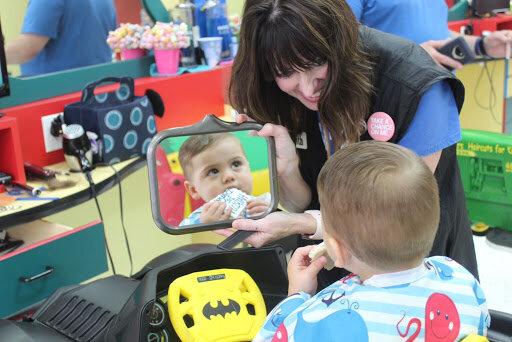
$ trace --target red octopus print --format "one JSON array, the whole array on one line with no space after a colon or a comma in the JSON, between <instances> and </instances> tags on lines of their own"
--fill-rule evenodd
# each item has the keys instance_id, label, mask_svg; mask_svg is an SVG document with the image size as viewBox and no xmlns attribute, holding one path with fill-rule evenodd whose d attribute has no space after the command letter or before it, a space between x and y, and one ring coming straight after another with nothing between
<instances>
[{"instance_id":1,"label":"red octopus print","mask_svg":"<svg viewBox=\"0 0 512 342\"><path fill-rule=\"evenodd\" d=\"M425 320L424 324L425 334L424 342L454 342L458 337L460 329L460 318L455 305L449 297L443 294L438 293L434 293L427 300L425 311ZM402 333L399 327L400 323L405 319L405 313L396 326L397 331L400 336L405 338L409 335L409 331L414 323L416 327L415 331L407 338L406 342L413 342L419 334L421 330L421 321L416 317L411 318L407 324L406 330Z\"/></svg>"},{"instance_id":2,"label":"red octopus print","mask_svg":"<svg viewBox=\"0 0 512 342\"><path fill-rule=\"evenodd\" d=\"M425 314L425 342L452 342L456 340L459 334L460 328L460 318L455 305L449 297L443 294L438 293L434 293L427 299Z\"/></svg>"}]
</instances>

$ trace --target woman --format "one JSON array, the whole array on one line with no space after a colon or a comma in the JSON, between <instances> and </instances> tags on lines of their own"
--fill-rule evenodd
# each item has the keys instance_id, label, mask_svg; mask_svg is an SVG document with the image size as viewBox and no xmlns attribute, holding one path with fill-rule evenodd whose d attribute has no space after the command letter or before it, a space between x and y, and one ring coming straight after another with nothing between
<instances>
[{"instance_id":1,"label":"woman","mask_svg":"<svg viewBox=\"0 0 512 342\"><path fill-rule=\"evenodd\" d=\"M316 185L317 176L322 166L333 151L353 142L372 139L389 141L408 147L420 155L435 174L440 187L442 215L432 254L451 256L477 276L475 253L455 153L456 142L460 139L458 113L463 103L464 91L462 84L450 73L436 65L424 50L408 41L358 25L350 8L343 0L248 0L245 5L240 35L240 47L233 67L230 88L230 102L236 110L247 115L240 117L239 122L251 118L266 125L258 134L262 136L274 136L276 142L280 198L280 203L290 213L278 212L259 220L237 220L232 224L236 229L257 231L247 241L256 247L292 234L301 234L299 245L311 243L306 237L321 239L321 222ZM320 286L333 282L340 274L321 274Z\"/></svg>"}]
</instances>

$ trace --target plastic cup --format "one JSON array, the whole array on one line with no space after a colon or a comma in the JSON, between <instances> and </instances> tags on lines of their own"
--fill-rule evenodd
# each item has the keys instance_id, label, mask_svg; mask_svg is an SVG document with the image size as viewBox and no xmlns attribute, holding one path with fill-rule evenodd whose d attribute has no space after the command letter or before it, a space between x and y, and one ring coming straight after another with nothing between
<instances>
[{"instance_id":1,"label":"plastic cup","mask_svg":"<svg viewBox=\"0 0 512 342\"><path fill-rule=\"evenodd\" d=\"M180 49L155 49L154 54L156 65L157 70L159 74L164 75L169 75L176 74L178 70L180 58Z\"/></svg>"},{"instance_id":2,"label":"plastic cup","mask_svg":"<svg viewBox=\"0 0 512 342\"><path fill-rule=\"evenodd\" d=\"M199 45L203 51L205 56L206 62L209 67L215 67L219 62L221 58L222 46L222 37L204 37L198 39Z\"/></svg>"},{"instance_id":3,"label":"plastic cup","mask_svg":"<svg viewBox=\"0 0 512 342\"><path fill-rule=\"evenodd\" d=\"M122 60L128 60L137 59L145 56L146 54L146 50L144 49L139 48L137 49L122 49L121 52L121 56Z\"/></svg>"}]
</instances>

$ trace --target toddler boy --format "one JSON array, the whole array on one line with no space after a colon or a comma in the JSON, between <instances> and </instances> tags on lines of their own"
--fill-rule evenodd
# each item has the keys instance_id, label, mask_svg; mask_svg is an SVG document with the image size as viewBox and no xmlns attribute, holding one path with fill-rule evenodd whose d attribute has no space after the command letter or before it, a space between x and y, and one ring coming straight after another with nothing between
<instances>
[{"instance_id":1,"label":"toddler boy","mask_svg":"<svg viewBox=\"0 0 512 342\"><path fill-rule=\"evenodd\" d=\"M322 168L317 183L324 227L324 239L328 253L336 267L342 267L353 273L316 294L317 274L326 263L325 257L311 261L308 255L313 246L296 249L288 265L289 296L272 310L254 341L395 341L420 339L428 342L457 341L472 333L484 335L490 322L484 295L478 282L466 269L447 257L426 257L431 249L439 221L440 213L438 189L434 175L423 161L412 152L399 145L373 141L366 141L346 146L334 154Z\"/></svg>"}]
</instances>

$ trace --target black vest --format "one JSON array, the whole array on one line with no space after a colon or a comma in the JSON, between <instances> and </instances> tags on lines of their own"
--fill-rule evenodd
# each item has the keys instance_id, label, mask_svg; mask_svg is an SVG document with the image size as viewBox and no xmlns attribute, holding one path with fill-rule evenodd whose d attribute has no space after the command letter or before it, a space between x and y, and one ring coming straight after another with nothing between
<instances>
[{"instance_id":1,"label":"black vest","mask_svg":"<svg viewBox=\"0 0 512 342\"><path fill-rule=\"evenodd\" d=\"M415 114L421 98L426 90L435 83L443 80L447 81L453 92L459 111L462 106L464 98L464 86L451 73L437 66L426 52L419 46L401 38L361 26L360 31L361 42L374 61L374 88L375 94L372 99L371 110L368 116L379 111L385 112L393 118L395 125L395 134L389 141L395 143L401 140L408 128ZM476 259L470 226L465 204L465 199L456 157L456 145L443 149L435 174L439 185L441 209L440 223L431 253L431 255L446 255L457 261L468 269L473 275L478 276ZM300 172L312 191L312 201L307 209L319 209L318 194L316 188L317 177L327 157L315 113L311 112L303 119L306 121L307 149L297 149L300 160ZM339 279L344 273L339 271L323 272L319 277L319 287L326 286ZM370 135L366 131L359 140L371 140ZM311 244L311 241L300 239L299 245Z\"/></svg>"}]
</instances>

